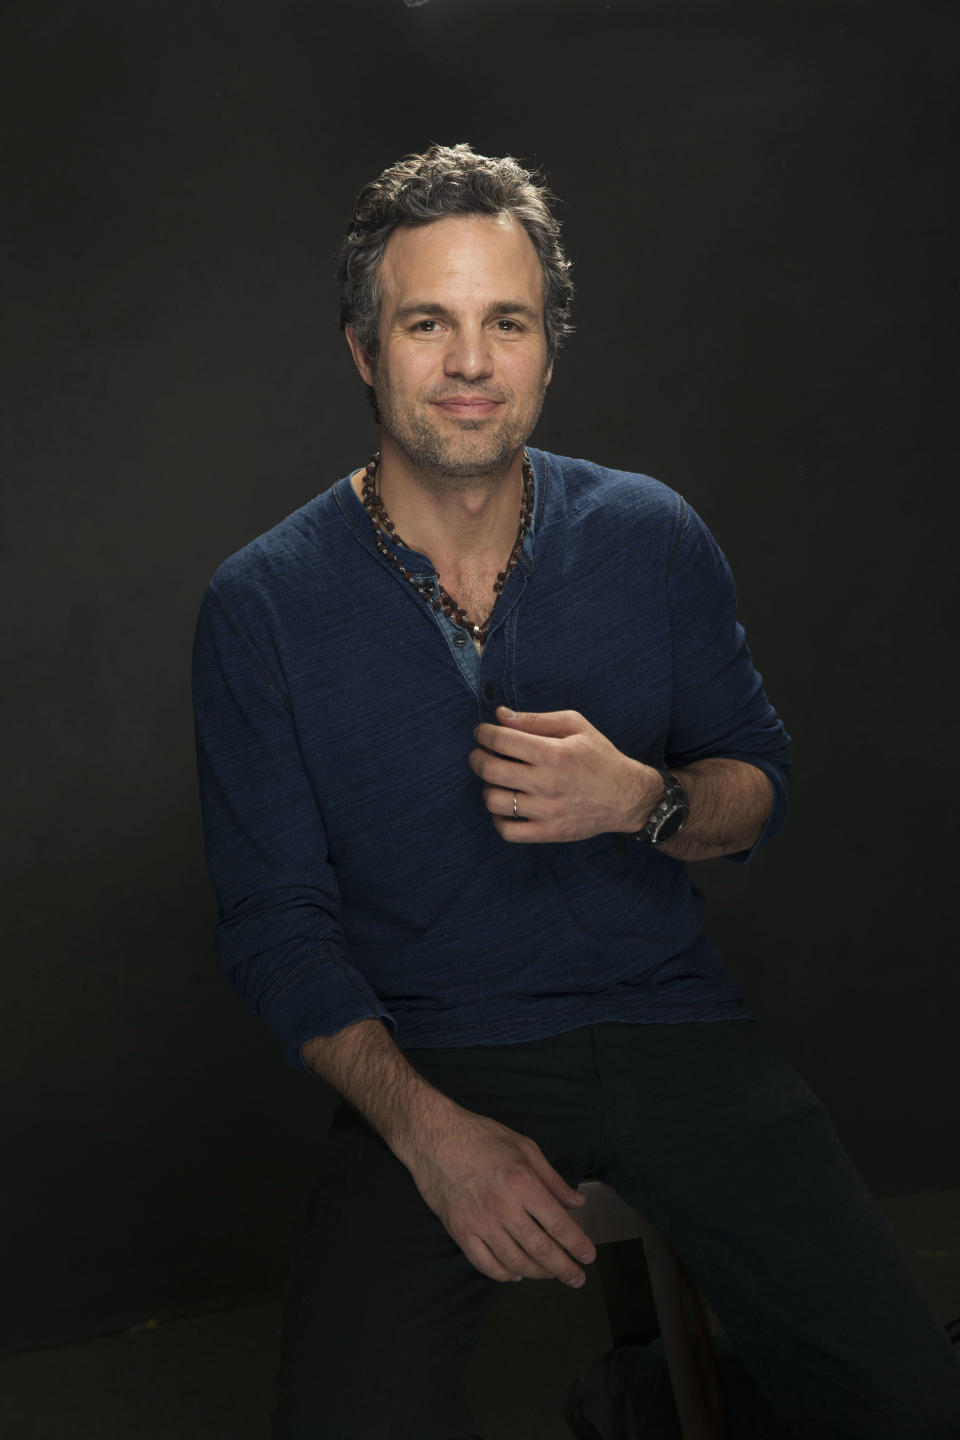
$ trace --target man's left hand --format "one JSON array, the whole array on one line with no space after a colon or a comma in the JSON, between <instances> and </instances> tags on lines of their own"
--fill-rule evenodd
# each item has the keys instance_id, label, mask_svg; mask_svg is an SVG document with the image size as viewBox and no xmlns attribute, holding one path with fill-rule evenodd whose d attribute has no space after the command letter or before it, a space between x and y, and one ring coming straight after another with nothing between
<instances>
[{"instance_id":1,"label":"man's left hand","mask_svg":"<svg viewBox=\"0 0 960 1440\"><path fill-rule=\"evenodd\" d=\"M520 843L566 842L586 839L598 834L640 830L663 792L660 772L624 755L577 711L517 713L498 706L498 724L482 723L473 732L479 747L469 755L469 765L484 782L484 799L499 834L506 840Z\"/></svg>"}]
</instances>

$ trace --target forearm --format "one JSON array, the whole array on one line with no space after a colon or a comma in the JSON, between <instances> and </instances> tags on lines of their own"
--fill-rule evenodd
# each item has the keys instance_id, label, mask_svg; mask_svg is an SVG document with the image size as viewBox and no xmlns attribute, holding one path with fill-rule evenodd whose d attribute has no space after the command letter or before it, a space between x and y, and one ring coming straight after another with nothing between
<instances>
[{"instance_id":1,"label":"forearm","mask_svg":"<svg viewBox=\"0 0 960 1440\"><path fill-rule=\"evenodd\" d=\"M557 1277L576 1287L586 1279L577 1262L588 1265L595 1257L594 1247L566 1211L582 1204L584 1199L552 1166L534 1141L491 1119L465 1109L437 1091L413 1069L378 1020L363 1019L333 1036L316 1036L301 1048L308 1065L344 1095L382 1135L399 1161L406 1166L423 1199L477 1270L498 1281Z\"/></svg>"},{"instance_id":2,"label":"forearm","mask_svg":"<svg viewBox=\"0 0 960 1440\"><path fill-rule=\"evenodd\" d=\"M301 1047L306 1064L357 1108L405 1164L416 1147L424 1145L429 1129L447 1124L459 1108L421 1076L405 1058L382 1023L375 1019L364 1019L331 1036L316 1036Z\"/></svg>"},{"instance_id":3,"label":"forearm","mask_svg":"<svg viewBox=\"0 0 960 1440\"><path fill-rule=\"evenodd\" d=\"M756 766L737 760L717 756L674 770L686 790L690 805L689 816L682 830L657 848L675 858L690 861L706 860L749 849L758 838L768 817L773 799L773 786L768 776ZM649 799L649 785L643 785L644 797L639 804L643 825L662 792L662 785L657 775L654 799Z\"/></svg>"}]
</instances>

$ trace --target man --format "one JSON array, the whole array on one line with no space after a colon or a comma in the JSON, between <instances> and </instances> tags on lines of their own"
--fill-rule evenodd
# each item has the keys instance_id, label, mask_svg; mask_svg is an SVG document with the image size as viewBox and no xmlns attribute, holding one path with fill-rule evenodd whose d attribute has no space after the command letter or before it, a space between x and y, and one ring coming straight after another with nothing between
<instances>
[{"instance_id":1,"label":"man","mask_svg":"<svg viewBox=\"0 0 960 1440\"><path fill-rule=\"evenodd\" d=\"M210 867L220 900L218 944L227 973L283 1041L288 1060L325 1078L342 1096L303 1224L287 1299L275 1436L299 1440L465 1440L472 1432L462 1382L472 1344L500 1283L544 1277L579 1287L595 1250L576 1222L580 1179L600 1175L663 1231L712 1301L733 1344L782 1420L798 1435L930 1437L960 1434L960 1370L877 1209L810 1090L768 1047L701 931L701 905L682 861L722 856L743 863L782 824L788 741L749 658L723 554L682 498L652 480L527 448L569 320L572 283L545 192L512 158L488 159L459 144L406 158L363 189L340 259L341 324L381 426L377 454L220 567L203 602L196 649L196 702L201 781Z\"/></svg>"}]
</instances>

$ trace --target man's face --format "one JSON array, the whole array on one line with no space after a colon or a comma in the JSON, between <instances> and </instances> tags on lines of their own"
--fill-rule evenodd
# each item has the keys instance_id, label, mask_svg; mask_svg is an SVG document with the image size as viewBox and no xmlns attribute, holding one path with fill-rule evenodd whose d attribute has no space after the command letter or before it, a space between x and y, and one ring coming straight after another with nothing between
<instances>
[{"instance_id":1,"label":"man's face","mask_svg":"<svg viewBox=\"0 0 960 1440\"><path fill-rule=\"evenodd\" d=\"M546 361L542 272L535 249L523 226L511 217L469 216L445 218L422 226L400 226L389 239L381 269L380 352L372 364L347 333L359 369L376 393L386 451L389 439L425 480L444 481L496 476L507 469L534 428L552 372Z\"/></svg>"}]
</instances>

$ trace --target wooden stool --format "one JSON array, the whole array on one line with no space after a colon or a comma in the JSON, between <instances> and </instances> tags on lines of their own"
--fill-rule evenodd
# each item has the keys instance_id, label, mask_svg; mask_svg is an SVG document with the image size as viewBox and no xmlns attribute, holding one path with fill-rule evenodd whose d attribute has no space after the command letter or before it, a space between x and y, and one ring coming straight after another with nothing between
<instances>
[{"instance_id":1,"label":"wooden stool","mask_svg":"<svg viewBox=\"0 0 960 1440\"><path fill-rule=\"evenodd\" d=\"M662 1341L683 1440L723 1440L726 1430L715 1352L701 1293L663 1236L636 1210L625 1203L608 1184L588 1178L579 1187L587 1201L575 1218L598 1247L598 1262L614 1343L648 1343L654 1334L644 1333L643 1290L648 1289ZM644 1287L642 1274L632 1276L632 1309L625 1297L624 1285L614 1266L604 1265L604 1244L631 1242L641 1241L648 1285Z\"/></svg>"}]
</instances>

